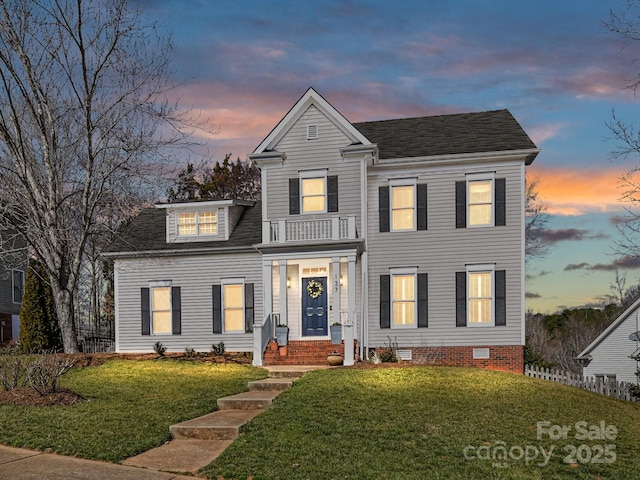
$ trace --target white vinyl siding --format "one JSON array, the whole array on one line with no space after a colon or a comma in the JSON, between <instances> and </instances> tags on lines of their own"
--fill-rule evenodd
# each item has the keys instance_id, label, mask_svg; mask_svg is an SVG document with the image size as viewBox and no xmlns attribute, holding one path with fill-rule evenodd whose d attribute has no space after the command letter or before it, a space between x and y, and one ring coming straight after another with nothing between
<instances>
[{"instance_id":1,"label":"white vinyl siding","mask_svg":"<svg viewBox=\"0 0 640 480\"><path fill-rule=\"evenodd\" d=\"M616 375L616 380L628 382L637 383L638 377L634 374L640 367L640 363L629 357L640 346L640 342L629 340L630 335L640 330L640 307L633 311L608 334L604 339L589 352L592 358L591 362L583 368L583 376L588 377L599 375Z\"/></svg>"},{"instance_id":2,"label":"white vinyl siding","mask_svg":"<svg viewBox=\"0 0 640 480\"><path fill-rule=\"evenodd\" d=\"M213 334L213 323L212 284L223 284L226 278L237 276L240 269L245 284L254 283L254 317L256 321L264 321L262 305L262 264L259 252L236 253L226 252L202 255L166 256L159 258L117 259L115 265L118 281L116 285L118 300L116 313L120 352L153 352L154 338L141 335L140 288L149 286L150 279L166 278L167 272L171 272L172 285L181 285L181 335L166 335L161 341L172 352L182 352L187 348L208 352L213 344L224 342L226 351L252 351L253 334L244 332L244 328L236 333Z\"/></svg>"},{"instance_id":3,"label":"white vinyl siding","mask_svg":"<svg viewBox=\"0 0 640 480\"><path fill-rule=\"evenodd\" d=\"M356 229L360 232L361 203L360 162L344 162L339 149L349 146L352 142L344 133L319 110L315 106L311 106L282 138L273 149L286 153L286 159L282 166L266 169L266 196L262 196L266 204L266 216L263 220L277 221L284 219L299 220L300 216L290 216L289 211L289 179L303 177L309 169L321 167L327 172L322 175L339 176L339 213L314 213L308 215L345 217L349 215L356 215ZM318 124L322 133L320 141L307 142L307 124ZM302 187L299 192L302 198Z\"/></svg>"},{"instance_id":4,"label":"white vinyl siding","mask_svg":"<svg viewBox=\"0 0 640 480\"><path fill-rule=\"evenodd\" d=\"M379 297L379 276L389 274L391 266L417 266L419 272L429 272L429 324L428 329L395 330L392 335L401 347L441 346L520 345L522 341L524 310L523 298L524 286L521 281L509 281L506 285L506 325L492 328L476 328L470 333L469 329L456 327L456 295L455 272L465 271L468 264L491 264L494 270L506 270L509 279L523 279L523 238L524 166L519 162L488 162L474 166L416 166L395 169L370 167L368 178L368 277L369 299L367 308L369 337L369 346L381 346L388 342L389 330L380 328ZM495 170L495 178L506 178L506 226L490 228L456 229L455 181L465 181L469 175ZM398 236L379 232L378 197L379 187L389 185L394 176L398 179L416 177L416 184L428 183L429 187L429 231L407 231Z\"/></svg>"}]
</instances>

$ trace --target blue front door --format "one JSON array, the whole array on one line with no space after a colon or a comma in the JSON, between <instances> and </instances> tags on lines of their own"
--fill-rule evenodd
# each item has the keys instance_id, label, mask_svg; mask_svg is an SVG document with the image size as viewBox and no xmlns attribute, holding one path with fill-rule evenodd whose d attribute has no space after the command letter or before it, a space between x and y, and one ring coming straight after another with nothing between
<instances>
[{"instance_id":1,"label":"blue front door","mask_svg":"<svg viewBox=\"0 0 640 480\"><path fill-rule=\"evenodd\" d=\"M327 312L327 306L326 277L302 278L302 336L326 336L328 331Z\"/></svg>"}]
</instances>

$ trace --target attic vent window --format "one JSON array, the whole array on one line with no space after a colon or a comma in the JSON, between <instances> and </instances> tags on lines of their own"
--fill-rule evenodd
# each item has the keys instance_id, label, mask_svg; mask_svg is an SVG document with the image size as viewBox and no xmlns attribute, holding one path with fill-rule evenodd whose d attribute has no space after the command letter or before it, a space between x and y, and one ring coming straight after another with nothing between
<instances>
[{"instance_id":1,"label":"attic vent window","mask_svg":"<svg viewBox=\"0 0 640 480\"><path fill-rule=\"evenodd\" d=\"M318 138L319 137L318 128L318 124L310 124L312 125L307 125L307 140L313 140Z\"/></svg>"}]
</instances>

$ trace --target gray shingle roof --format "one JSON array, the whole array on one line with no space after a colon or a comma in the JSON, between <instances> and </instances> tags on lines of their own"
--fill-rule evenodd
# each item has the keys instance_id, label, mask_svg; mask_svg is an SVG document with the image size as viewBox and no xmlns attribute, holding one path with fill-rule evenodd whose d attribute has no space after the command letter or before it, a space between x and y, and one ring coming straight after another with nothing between
<instances>
[{"instance_id":1,"label":"gray shingle roof","mask_svg":"<svg viewBox=\"0 0 640 480\"><path fill-rule=\"evenodd\" d=\"M104 253L159 251L190 251L204 249L214 250L220 249L248 247L262 242L261 217L261 203L257 202L254 206L246 207L240 220L231 234L228 241L189 242L183 243L166 243L166 209L150 208L144 210L120 233L119 237L110 244Z\"/></svg>"},{"instance_id":2,"label":"gray shingle roof","mask_svg":"<svg viewBox=\"0 0 640 480\"><path fill-rule=\"evenodd\" d=\"M370 141L378 145L380 159L388 159L502 151L533 149L537 148L507 109L483 112L445 115L355 123L353 125ZM534 159L530 158L528 164Z\"/></svg>"}]
</instances>

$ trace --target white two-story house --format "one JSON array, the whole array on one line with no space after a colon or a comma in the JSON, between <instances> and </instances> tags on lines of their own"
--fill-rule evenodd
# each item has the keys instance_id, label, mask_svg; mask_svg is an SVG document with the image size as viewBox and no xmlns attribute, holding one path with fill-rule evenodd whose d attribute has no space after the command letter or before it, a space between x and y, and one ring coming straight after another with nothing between
<instances>
[{"instance_id":1,"label":"white two-story house","mask_svg":"<svg viewBox=\"0 0 640 480\"><path fill-rule=\"evenodd\" d=\"M402 358L422 363L485 367L522 373L524 336L524 246L525 168L538 155L538 149L507 110L356 123L351 123L314 90L310 88L249 156L262 171L262 202L227 200L158 205L143 212L110 248L108 254L115 262L116 300L116 347L119 352L151 351L158 340L171 351L206 350L222 341L227 351L252 351L254 365L273 363L317 363L329 352L338 350L347 365L368 357L370 351L394 344ZM289 343L286 357L267 349L277 323L289 326ZM331 324L341 324L343 343L332 345L328 332Z\"/></svg>"}]
</instances>

